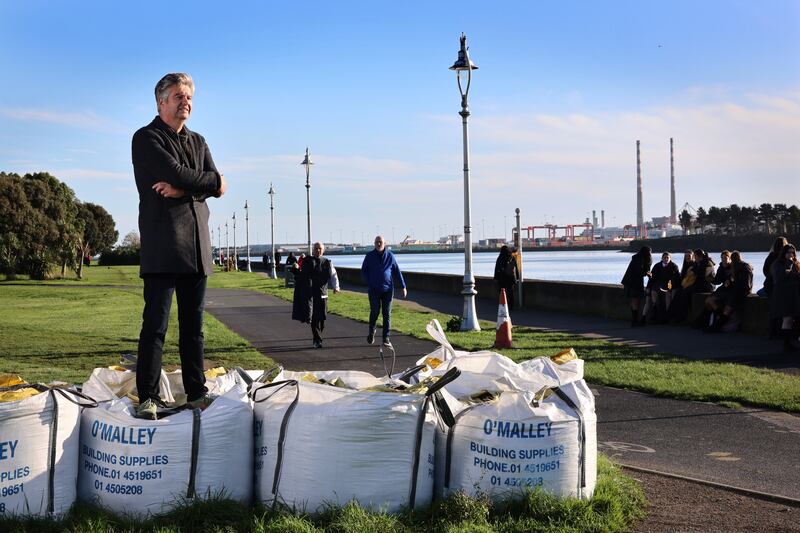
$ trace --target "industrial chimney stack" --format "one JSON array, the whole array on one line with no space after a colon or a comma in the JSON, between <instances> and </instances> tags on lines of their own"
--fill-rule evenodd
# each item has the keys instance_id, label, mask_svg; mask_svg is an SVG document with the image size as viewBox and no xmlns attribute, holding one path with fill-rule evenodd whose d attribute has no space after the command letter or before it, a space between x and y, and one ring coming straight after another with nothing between
<instances>
[{"instance_id":1,"label":"industrial chimney stack","mask_svg":"<svg viewBox=\"0 0 800 533\"><path fill-rule=\"evenodd\" d=\"M643 200L642 189L641 163L640 156L640 141L636 140L636 145L637 181L637 227L640 233L640 238L645 238L644 229Z\"/></svg>"},{"instance_id":2,"label":"industrial chimney stack","mask_svg":"<svg viewBox=\"0 0 800 533\"><path fill-rule=\"evenodd\" d=\"M605 211L603 210L601 210L601 228L605 228Z\"/></svg>"},{"instance_id":3,"label":"industrial chimney stack","mask_svg":"<svg viewBox=\"0 0 800 533\"><path fill-rule=\"evenodd\" d=\"M675 181L674 169L673 146L673 138L670 138L670 160L671 182L671 200L670 221L672 225L677 224L676 202Z\"/></svg>"}]
</instances>

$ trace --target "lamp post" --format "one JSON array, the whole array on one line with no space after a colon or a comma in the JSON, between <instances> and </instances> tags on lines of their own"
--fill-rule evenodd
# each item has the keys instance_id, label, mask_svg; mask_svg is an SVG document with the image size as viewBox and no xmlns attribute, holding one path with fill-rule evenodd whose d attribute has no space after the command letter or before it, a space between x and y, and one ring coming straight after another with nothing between
<instances>
[{"instance_id":1,"label":"lamp post","mask_svg":"<svg viewBox=\"0 0 800 533\"><path fill-rule=\"evenodd\" d=\"M219 262L221 267L223 267L222 255L221 240L221 225L218 225L217 235L218 241L218 248Z\"/></svg>"},{"instance_id":2,"label":"lamp post","mask_svg":"<svg viewBox=\"0 0 800 533\"><path fill-rule=\"evenodd\" d=\"M229 270L228 266L230 263L230 252L229 239L228 226L228 222L227 219L225 223L226 233L225 231L226 237L226 249L225 260L226 264L225 267L225 271Z\"/></svg>"},{"instance_id":3,"label":"lamp post","mask_svg":"<svg viewBox=\"0 0 800 533\"><path fill-rule=\"evenodd\" d=\"M471 231L469 157L468 130L467 121L470 114L468 110L468 94L471 82L471 71L478 68L469 58L466 36L462 33L460 39L460 48L457 61L449 68L456 71L458 85L461 96L461 105L462 109L459 113L462 118L463 129L464 193L464 236L465 270L462 294L465 298L460 331L479 331L480 327L478 322L475 301L476 294L475 285L475 280L472 270L472 244ZM462 86L462 74L466 75L466 86Z\"/></svg>"},{"instance_id":4,"label":"lamp post","mask_svg":"<svg viewBox=\"0 0 800 533\"><path fill-rule=\"evenodd\" d=\"M271 259L270 279L277 279L275 259L274 234L274 197L276 193L271 182L268 193L270 200L271 235Z\"/></svg>"},{"instance_id":5,"label":"lamp post","mask_svg":"<svg viewBox=\"0 0 800 533\"><path fill-rule=\"evenodd\" d=\"M516 230L517 238L515 245L517 249L518 261L519 279L516 286L518 307L522 309L523 303L523 243L521 235L520 208L515 208L516 220Z\"/></svg>"},{"instance_id":6,"label":"lamp post","mask_svg":"<svg viewBox=\"0 0 800 533\"><path fill-rule=\"evenodd\" d=\"M234 212L232 216L233 224L233 248L234 270L238 272L238 251L236 245L236 217Z\"/></svg>"},{"instance_id":7,"label":"lamp post","mask_svg":"<svg viewBox=\"0 0 800 533\"><path fill-rule=\"evenodd\" d=\"M246 214L246 252L247 256L246 261L246 272L252 272L251 265L250 257L249 236L249 209L247 199L244 206Z\"/></svg>"},{"instance_id":8,"label":"lamp post","mask_svg":"<svg viewBox=\"0 0 800 533\"><path fill-rule=\"evenodd\" d=\"M305 153L305 157L301 165L305 166L306 176L307 202L307 220L308 252L308 256L312 256L311 231L311 222L310 199L310 166L314 164L310 158L308 146Z\"/></svg>"}]
</instances>

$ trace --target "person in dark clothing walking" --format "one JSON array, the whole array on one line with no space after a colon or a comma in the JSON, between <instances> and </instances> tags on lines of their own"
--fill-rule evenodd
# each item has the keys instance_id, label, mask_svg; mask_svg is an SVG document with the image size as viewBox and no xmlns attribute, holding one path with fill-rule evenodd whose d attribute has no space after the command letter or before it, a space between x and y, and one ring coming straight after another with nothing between
<instances>
[{"instance_id":1,"label":"person in dark clothing walking","mask_svg":"<svg viewBox=\"0 0 800 533\"><path fill-rule=\"evenodd\" d=\"M368 287L368 294L370 306L369 326L367 342L373 345L378 315L382 314L383 325L382 334L384 346L391 347L390 335L391 323L391 310L394 291L394 282L398 283L402 289L403 297L407 298L407 290L405 282L396 260L392 252L386 249L383 236L377 235L374 242L374 249L366 254L362 264L361 271L362 279Z\"/></svg>"},{"instance_id":2,"label":"person in dark clothing walking","mask_svg":"<svg viewBox=\"0 0 800 533\"><path fill-rule=\"evenodd\" d=\"M516 287L519 280L519 271L516 259L511 253L507 245L503 245L500 249L499 255L496 261L494 273L494 279L500 293L500 289L505 289L509 309L513 310L514 306Z\"/></svg>"},{"instance_id":3,"label":"person in dark clothing walking","mask_svg":"<svg viewBox=\"0 0 800 533\"><path fill-rule=\"evenodd\" d=\"M630 300L631 320L631 326L636 327L644 324L640 316L642 305L645 295L643 278L651 276L650 268L652 261L652 252L650 247L646 246L642 246L639 252L633 255L624 275L621 282L625 289L625 295Z\"/></svg>"},{"instance_id":4,"label":"person in dark clothing walking","mask_svg":"<svg viewBox=\"0 0 800 533\"><path fill-rule=\"evenodd\" d=\"M144 304L142 328L139 336L136 380L140 404L135 415L142 418L156 419L159 400L159 381L163 349L173 295L177 296L179 327L179 346L183 384L191 407L204 408L211 400L205 387L203 329L204 298L207 278L213 270L208 224L209 212L206 200L210 197L221 197L226 191L226 180L216 167L204 138L184 126L192 111L193 80L187 73L166 74L154 87L158 114L150 124L138 130L132 139L132 160L139 199L139 227L141 239L140 274L144 282Z\"/></svg>"},{"instance_id":5,"label":"person in dark clothing walking","mask_svg":"<svg viewBox=\"0 0 800 533\"><path fill-rule=\"evenodd\" d=\"M328 289L330 284L335 294L340 291L338 277L329 258L323 257L325 246L319 242L315 242L312 249L312 256L304 259L300 271L296 276L295 294L292 318L303 323L310 323L313 339L313 348L322 348L322 333L327 315Z\"/></svg>"},{"instance_id":6,"label":"person in dark clothing walking","mask_svg":"<svg viewBox=\"0 0 800 533\"><path fill-rule=\"evenodd\" d=\"M773 282L772 296L770 298L770 319L781 320L780 335L783 339L785 352L792 352L798 350L792 342L797 336L796 328L797 320L800 315L800 263L797 258L795 246L788 244L783 247L780 256L772 263L771 270Z\"/></svg>"}]
</instances>

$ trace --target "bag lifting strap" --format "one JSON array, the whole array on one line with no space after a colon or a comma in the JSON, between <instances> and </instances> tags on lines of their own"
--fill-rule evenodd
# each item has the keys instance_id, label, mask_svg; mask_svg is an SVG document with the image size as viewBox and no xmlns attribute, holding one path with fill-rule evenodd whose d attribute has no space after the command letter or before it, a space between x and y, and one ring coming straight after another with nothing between
<instances>
[{"instance_id":1,"label":"bag lifting strap","mask_svg":"<svg viewBox=\"0 0 800 533\"><path fill-rule=\"evenodd\" d=\"M68 389L54 388L50 388L47 393L52 397L53 405L53 413L50 428L49 450L48 457L48 494L47 513L51 514L54 513L55 487L55 475L57 444L59 409L58 401L55 394L56 392L69 401L80 407L88 407L92 408L97 407L98 403L93 399L77 391ZM82 403L73 399L70 395L86 400L86 403Z\"/></svg>"},{"instance_id":2,"label":"bag lifting strap","mask_svg":"<svg viewBox=\"0 0 800 533\"><path fill-rule=\"evenodd\" d=\"M192 410L193 418L190 467L189 480L187 490L187 498L194 498L196 494L196 477L199 453L199 439L201 423L201 417L202 411L198 408Z\"/></svg>"},{"instance_id":3,"label":"bag lifting strap","mask_svg":"<svg viewBox=\"0 0 800 533\"><path fill-rule=\"evenodd\" d=\"M256 389L252 391L251 396L254 403L260 403L267 400L286 386L295 387L296 393L294 398L284 414L281 424L279 435L277 456L272 488L273 498L273 509L277 506L279 485L281 474L285 443L288 423L299 401L300 390L297 380L287 380L272 383ZM268 389L273 387L277 388L270 394L261 399L257 399L258 392Z\"/></svg>"},{"instance_id":4,"label":"bag lifting strap","mask_svg":"<svg viewBox=\"0 0 800 533\"><path fill-rule=\"evenodd\" d=\"M456 425L461 417L476 407L482 404L476 404L466 408L456 415L451 425L449 425L446 445L445 464L445 470L444 487L449 488L450 484L450 480L452 456L452 445L454 438L454 433Z\"/></svg>"},{"instance_id":5,"label":"bag lifting strap","mask_svg":"<svg viewBox=\"0 0 800 533\"><path fill-rule=\"evenodd\" d=\"M584 417L579 407L564 391L557 387L552 389L555 394L570 407L573 409L578 417L579 429L579 458L580 476L578 488L578 492L580 495L582 489L586 487L586 477L585 466L586 458L585 441L586 441Z\"/></svg>"},{"instance_id":6,"label":"bag lifting strap","mask_svg":"<svg viewBox=\"0 0 800 533\"><path fill-rule=\"evenodd\" d=\"M435 408L440 409L446 404L438 391L461 375L461 371L457 368L453 367L440 377L436 383L429 387L425 394L425 398L417 420L415 439L414 457L412 469L412 475L409 499L409 506L412 511L415 506L416 492L424 424L427 414L428 407L433 398ZM448 408L443 417L452 419L452 415Z\"/></svg>"}]
</instances>

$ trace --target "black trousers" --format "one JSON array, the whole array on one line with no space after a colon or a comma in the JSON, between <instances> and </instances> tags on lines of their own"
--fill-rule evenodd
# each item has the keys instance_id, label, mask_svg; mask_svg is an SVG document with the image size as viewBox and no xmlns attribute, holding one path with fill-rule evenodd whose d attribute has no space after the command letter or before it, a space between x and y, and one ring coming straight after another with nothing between
<instances>
[{"instance_id":1,"label":"black trousers","mask_svg":"<svg viewBox=\"0 0 800 533\"><path fill-rule=\"evenodd\" d=\"M155 400L159 399L159 379L161 370L164 340L168 327L173 294L177 298L179 327L179 350L181 363L183 384L189 401L200 398L206 392L204 371L204 347L203 324L204 302L207 278L201 275L155 275L144 277L144 306L142 328L139 337L136 380L140 401L148 399Z\"/></svg>"},{"instance_id":2,"label":"black trousers","mask_svg":"<svg viewBox=\"0 0 800 533\"><path fill-rule=\"evenodd\" d=\"M320 320L316 316L312 316L310 323L310 325L314 341L321 343L323 339L322 338L321 334L324 329L325 322L324 319Z\"/></svg>"}]
</instances>

